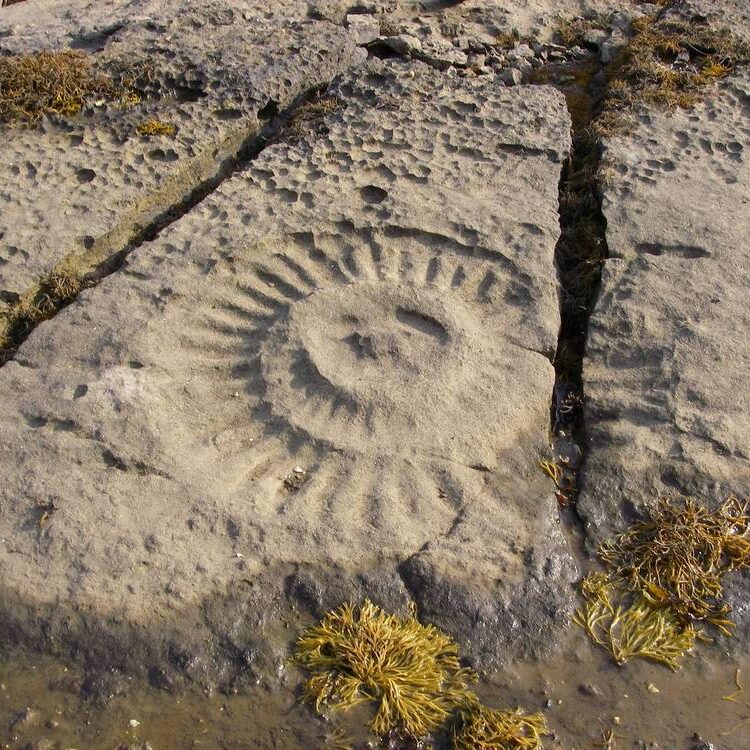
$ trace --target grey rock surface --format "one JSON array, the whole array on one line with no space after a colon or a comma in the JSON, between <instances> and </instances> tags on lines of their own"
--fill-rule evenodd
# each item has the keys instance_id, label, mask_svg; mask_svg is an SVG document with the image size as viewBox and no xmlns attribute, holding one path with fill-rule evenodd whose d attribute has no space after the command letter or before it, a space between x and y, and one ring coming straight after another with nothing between
<instances>
[{"instance_id":1,"label":"grey rock surface","mask_svg":"<svg viewBox=\"0 0 750 750\"><path fill-rule=\"evenodd\" d=\"M149 71L141 104L89 104L79 117L63 121L44 120L37 126L4 128L0 165L0 298L9 301L33 287L40 277L66 262L68 267L85 272L115 255L145 226L221 171L222 165L275 114L311 88L329 83L336 75L365 57L347 31L328 22L307 20L307 4L216 0L206 3L141 1L97 3L78 0L46 3L43 22L38 22L38 3L19 3L0 14L0 53L72 48L91 53L92 64L100 71ZM136 127L152 117L176 127L176 136L139 136Z\"/></svg>"},{"instance_id":2,"label":"grey rock surface","mask_svg":"<svg viewBox=\"0 0 750 750\"><path fill-rule=\"evenodd\" d=\"M603 162L603 201L610 257L605 266L600 296L592 317L584 375L587 396L586 425L589 441L579 509L586 520L590 541L600 541L634 520L634 515L667 494L689 494L716 504L731 494L750 497L750 346L747 335L750 324L747 292L750 281L750 131L750 79L744 74L729 79L704 103L691 110L669 114L643 113L633 134L609 140Z\"/></svg>"},{"instance_id":3,"label":"grey rock surface","mask_svg":"<svg viewBox=\"0 0 750 750\"><path fill-rule=\"evenodd\" d=\"M291 605L315 614L346 599L369 595L388 605L415 599L425 617L452 632L481 663L554 647L553 631L569 618L576 570L557 519L551 485L537 465L548 449L549 408L559 316L553 252L558 235L558 181L571 142L564 98L548 87L501 88L487 78L449 78L420 63L374 60L333 87L342 104L315 133L290 130L181 219L132 253L123 268L37 330L0 372L0 521L1 625L5 637L62 648L74 641L90 657L172 664L217 679L206 643L220 642L238 660L253 661L253 640L272 637L263 624Z\"/></svg>"},{"instance_id":4,"label":"grey rock surface","mask_svg":"<svg viewBox=\"0 0 750 750\"><path fill-rule=\"evenodd\" d=\"M356 40L357 44L362 45L375 41L380 35L380 24L377 16L370 14L348 14L346 21L347 27Z\"/></svg>"},{"instance_id":5,"label":"grey rock surface","mask_svg":"<svg viewBox=\"0 0 750 750\"><path fill-rule=\"evenodd\" d=\"M750 41L750 5L744 0L690 0L682 7L682 12L706 19L717 27L725 28L746 41Z\"/></svg>"},{"instance_id":6,"label":"grey rock surface","mask_svg":"<svg viewBox=\"0 0 750 750\"><path fill-rule=\"evenodd\" d=\"M604 41L600 44L600 57L602 64L606 65L611 63L616 56L627 44L628 39L625 33L618 28L614 28Z\"/></svg>"},{"instance_id":7,"label":"grey rock surface","mask_svg":"<svg viewBox=\"0 0 750 750\"><path fill-rule=\"evenodd\" d=\"M364 50L357 47L373 42L382 33L385 44L401 55L413 55L441 70L470 67L474 73L492 74L481 56L495 48L500 35L512 33L550 38L559 16L609 9L612 0L569 0L552 11L545 2L516 2L492 5L471 0L453 6L409 0L353 5L340 1L277 0L273 2L213 0L198 5L187 0L164 4L163 0L117 0L104 4L85 0L46 0L41 20L37 2L22 2L4 9L0 21L0 54L23 53L38 50L72 48L91 53L96 68L106 72L147 70L150 80L142 103L128 107L112 103L87 106L80 117L64 121L44 120L38 128L9 131L0 159L3 211L0 220L0 306L34 290L41 277L60 268L86 273L107 263L175 204L220 175L230 159L273 115L311 87L328 84L341 71L362 61ZM138 136L137 126L152 117L176 127L176 136ZM519 72L509 72L504 79L517 84Z\"/></svg>"},{"instance_id":8,"label":"grey rock surface","mask_svg":"<svg viewBox=\"0 0 750 750\"><path fill-rule=\"evenodd\" d=\"M548 653L570 619L577 570L539 461L548 454L550 408L560 321L554 250L559 234L559 181L570 146L570 120L562 96L545 86L522 86L545 61L590 56L590 50L549 45L559 16L609 11L620 3L568 0L553 10L547 2L458 3L220 0L194 2L50 0L43 25L30 1L0 14L0 54L69 47L87 51L99 71L147 70L143 102L131 107L95 102L71 120L45 118L34 128L5 127L0 163L0 305L16 300L54 268L102 269L125 249L124 265L34 332L0 373L0 640L82 655L91 663L152 671L166 685L176 672L212 685L247 669L274 673L290 638L281 625L366 596L394 610L416 601L421 616L455 635L470 658L485 669L518 655ZM747 290L750 280L749 76L738 72L691 111L638 111L634 131L607 141L600 176L609 251L584 360L586 453L578 505L590 548L628 525L663 494L691 494L716 504L732 493L750 497L750 398ZM749 25L743 3L690 1L681 12L727 22L740 36ZM612 18L613 31L590 37L605 62L627 41L629 16L649 9L642 4ZM750 625L748 576L733 578L729 591L745 635ZM152 116L176 126L176 137L138 137L136 126ZM305 91L331 84L323 104L300 106ZM369 51L404 59L364 61Z\"/></svg>"},{"instance_id":9,"label":"grey rock surface","mask_svg":"<svg viewBox=\"0 0 750 750\"><path fill-rule=\"evenodd\" d=\"M579 16L619 9L623 3L617 0L560 0L552 4L546 0L507 0L489 3L484 0L465 0L455 3L446 3L441 0L394 0L382 3L379 9L383 23L389 34L407 33L419 37L422 41L439 38L450 40L465 38L490 46L497 44L499 38L515 31L518 35L546 42L551 40L560 18L566 16Z\"/></svg>"}]
</instances>

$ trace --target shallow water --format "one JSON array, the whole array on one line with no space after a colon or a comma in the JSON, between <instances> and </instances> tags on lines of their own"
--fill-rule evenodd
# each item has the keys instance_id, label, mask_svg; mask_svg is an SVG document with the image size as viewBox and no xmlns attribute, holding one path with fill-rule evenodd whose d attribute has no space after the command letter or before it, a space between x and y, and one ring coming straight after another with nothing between
<instances>
[{"instance_id":1,"label":"shallow water","mask_svg":"<svg viewBox=\"0 0 750 750\"><path fill-rule=\"evenodd\" d=\"M712 743L715 750L741 750L750 746L750 709L750 657L737 665L721 651L720 645L701 645L678 674L658 665L635 661L621 668L612 664L603 651L596 650L577 629L570 629L562 656L544 664L518 663L497 674L485 676L477 689L486 704L501 707L520 705L529 711L544 710L551 730L544 747L553 750L649 748L667 750L693 750L695 734ZM113 697L100 704L86 699L86 676L75 666L58 660L15 652L0 663L0 740L2 748L113 750L121 745L140 749L143 742L155 750L169 750L181 748L262 749L278 748L301 749L345 747L330 740L335 726L314 716L308 708L299 705L294 692L300 677L291 673L271 689L257 687L241 695L224 695L193 690L171 695L131 680L113 681ZM337 719L338 735L356 739L360 748L366 735L362 728L365 717L362 713ZM723 699L737 691L735 681L737 669L746 692L732 701ZM608 731L614 732L611 745L605 744Z\"/></svg>"},{"instance_id":2,"label":"shallow water","mask_svg":"<svg viewBox=\"0 0 750 750\"><path fill-rule=\"evenodd\" d=\"M553 737L545 746L557 750L583 750L589 748L608 748L605 739L611 730L613 736L611 748L659 748L663 750L692 750L696 743L695 736L712 743L714 750L737 750L750 747L750 722L742 723L750 714L750 657L739 665L722 653L718 645L699 645L694 656L688 656L682 669L676 673L661 665L635 660L622 667L615 666L603 651L597 650L576 632L566 656L545 664L518 664L505 674L493 676L482 697L499 705L521 704L531 708L544 708ZM737 702L723 699L736 692L737 668L741 684L749 689L736 697Z\"/></svg>"}]
</instances>

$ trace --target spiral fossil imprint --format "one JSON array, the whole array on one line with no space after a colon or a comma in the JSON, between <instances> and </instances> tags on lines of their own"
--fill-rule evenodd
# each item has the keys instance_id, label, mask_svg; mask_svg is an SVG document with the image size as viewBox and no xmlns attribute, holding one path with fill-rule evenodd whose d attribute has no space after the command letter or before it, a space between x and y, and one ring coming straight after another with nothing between
<instances>
[{"instance_id":1,"label":"spiral fossil imprint","mask_svg":"<svg viewBox=\"0 0 750 750\"><path fill-rule=\"evenodd\" d=\"M352 230L342 233L301 233L268 240L247 253L183 328L181 348L191 375L235 396L234 423L220 426L210 440L223 456L222 469L236 488L253 487L257 515L286 513L292 507L318 508L343 528L346 515L363 503L376 526L415 513L442 528L451 523L467 492L476 492L477 475L498 468L507 452L528 432L543 432L547 406L539 396L549 389L549 363L536 353L512 342L508 335L507 307L509 298L524 298L522 282L507 272L507 260L498 253L422 232L374 232ZM296 465L305 468L305 482L294 481L295 493L285 492L280 480ZM393 528L395 537L416 532Z\"/></svg>"}]
</instances>

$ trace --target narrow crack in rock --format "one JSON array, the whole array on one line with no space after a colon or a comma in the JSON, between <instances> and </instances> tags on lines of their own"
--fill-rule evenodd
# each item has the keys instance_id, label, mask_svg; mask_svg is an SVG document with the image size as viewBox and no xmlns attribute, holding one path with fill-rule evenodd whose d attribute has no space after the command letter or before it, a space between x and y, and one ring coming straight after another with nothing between
<instances>
[{"instance_id":1,"label":"narrow crack in rock","mask_svg":"<svg viewBox=\"0 0 750 750\"><path fill-rule=\"evenodd\" d=\"M608 255L605 220L597 178L603 149L590 127L601 106L606 83L606 71L595 56L581 61L547 65L534 82L554 84L565 96L572 123L572 150L562 170L559 192L560 237L554 254L559 277L561 325L554 362L556 377L551 406L551 430L555 462L562 471L562 479L558 484L566 501L561 502L561 518L571 540L571 548L582 562L586 557L586 532L584 522L576 508L579 475L585 456L585 426L583 416L584 391L582 371L590 316L598 293L603 264Z\"/></svg>"},{"instance_id":2,"label":"narrow crack in rock","mask_svg":"<svg viewBox=\"0 0 750 750\"><path fill-rule=\"evenodd\" d=\"M325 84L300 93L285 110L272 115L261 128L241 128L214 149L206 148L206 163L191 163L187 170L139 205L124 221L94 242L86 253L74 252L66 254L60 263L5 311L0 320L0 367L13 358L21 345L41 323L52 318L76 299L81 291L96 285L122 268L128 256L145 243L154 240L166 228L182 218L218 189L221 184L257 157L267 146L279 141L293 124L295 114L302 108L323 96L329 85ZM150 209L154 212L143 225L139 221ZM72 276L70 270L72 263L78 272Z\"/></svg>"}]
</instances>

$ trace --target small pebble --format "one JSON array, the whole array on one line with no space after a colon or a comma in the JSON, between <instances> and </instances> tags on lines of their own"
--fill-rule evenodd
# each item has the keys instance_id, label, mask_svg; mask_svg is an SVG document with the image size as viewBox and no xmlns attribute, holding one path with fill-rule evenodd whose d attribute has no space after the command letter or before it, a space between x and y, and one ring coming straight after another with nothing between
<instances>
[{"instance_id":1,"label":"small pebble","mask_svg":"<svg viewBox=\"0 0 750 750\"><path fill-rule=\"evenodd\" d=\"M603 694L601 689L597 686L593 684L589 683L583 683L578 686L578 690L581 694L590 696L595 697L601 697Z\"/></svg>"}]
</instances>

